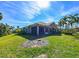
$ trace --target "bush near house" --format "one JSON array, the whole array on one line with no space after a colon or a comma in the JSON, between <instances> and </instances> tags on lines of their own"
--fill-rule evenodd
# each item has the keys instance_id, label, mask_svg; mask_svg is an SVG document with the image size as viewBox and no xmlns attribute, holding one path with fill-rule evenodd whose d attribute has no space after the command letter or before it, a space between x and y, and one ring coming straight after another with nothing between
<instances>
[{"instance_id":1,"label":"bush near house","mask_svg":"<svg viewBox=\"0 0 79 59\"><path fill-rule=\"evenodd\" d=\"M78 31L75 29L63 29L65 30L61 30L61 32L68 35L72 35Z\"/></svg>"},{"instance_id":2,"label":"bush near house","mask_svg":"<svg viewBox=\"0 0 79 59\"><path fill-rule=\"evenodd\" d=\"M75 36L78 40L79 38L79 32L76 33L72 35Z\"/></svg>"}]
</instances>

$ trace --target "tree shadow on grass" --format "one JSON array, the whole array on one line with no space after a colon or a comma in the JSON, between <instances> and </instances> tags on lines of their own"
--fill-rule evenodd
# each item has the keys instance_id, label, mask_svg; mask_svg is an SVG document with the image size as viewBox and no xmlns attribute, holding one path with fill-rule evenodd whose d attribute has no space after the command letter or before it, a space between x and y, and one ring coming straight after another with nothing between
<instances>
[{"instance_id":1,"label":"tree shadow on grass","mask_svg":"<svg viewBox=\"0 0 79 59\"><path fill-rule=\"evenodd\" d=\"M35 35L25 34L16 34L26 39L30 40L34 40L46 37L51 36L61 36L61 34L54 34L42 35L38 35L40 36Z\"/></svg>"}]
</instances>

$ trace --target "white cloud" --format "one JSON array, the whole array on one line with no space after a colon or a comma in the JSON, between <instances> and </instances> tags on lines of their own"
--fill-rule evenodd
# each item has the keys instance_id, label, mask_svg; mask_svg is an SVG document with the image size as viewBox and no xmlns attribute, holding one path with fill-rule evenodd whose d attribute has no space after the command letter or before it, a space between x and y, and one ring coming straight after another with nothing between
<instances>
[{"instance_id":1,"label":"white cloud","mask_svg":"<svg viewBox=\"0 0 79 59\"><path fill-rule=\"evenodd\" d=\"M35 18L33 17L37 15L35 14L40 14L39 11L40 13L40 9L36 6L34 4L32 5L31 3L31 7L25 7L23 10L23 12L26 16L27 17L30 19Z\"/></svg>"},{"instance_id":2,"label":"white cloud","mask_svg":"<svg viewBox=\"0 0 79 59\"><path fill-rule=\"evenodd\" d=\"M22 11L26 16L28 19L32 19L36 16L39 15L41 10L49 7L50 4L49 1L32 1L34 2L29 2L29 6L27 6L27 3L24 3L23 11Z\"/></svg>"},{"instance_id":3,"label":"white cloud","mask_svg":"<svg viewBox=\"0 0 79 59\"><path fill-rule=\"evenodd\" d=\"M23 21L15 19L14 19L7 14L5 13L7 12L1 11L2 12L4 16L2 21L3 23L14 24L25 24L23 23L27 24L31 24L31 21L27 20Z\"/></svg>"},{"instance_id":4,"label":"white cloud","mask_svg":"<svg viewBox=\"0 0 79 59\"><path fill-rule=\"evenodd\" d=\"M54 21L54 17L49 16L45 19L41 20L41 21L46 23L50 23Z\"/></svg>"},{"instance_id":5,"label":"white cloud","mask_svg":"<svg viewBox=\"0 0 79 59\"><path fill-rule=\"evenodd\" d=\"M13 3L12 2L6 2L2 4L8 8L4 8L2 7L2 9L0 9L1 11L3 11L3 14L4 14L4 20L2 20L3 23L6 23L7 22L8 24L22 24L25 23L25 24L31 24L32 22L30 20L33 19L36 16L40 14L40 12L42 9L48 8L50 4L49 1L30 1L30 2L28 1L28 3L27 2L21 2L21 6L20 5L18 6L18 3L16 7L16 3L15 2ZM22 21L22 20L21 21L19 17L18 18L14 17L16 15L16 16L21 14L23 17L24 20ZM8 13L11 13L11 14ZM5 10L6 9L6 11ZM12 14L12 15L11 14ZM14 18L13 17L14 17ZM15 18L16 18L16 19ZM7 20L8 19L8 20Z\"/></svg>"},{"instance_id":6,"label":"white cloud","mask_svg":"<svg viewBox=\"0 0 79 59\"><path fill-rule=\"evenodd\" d=\"M61 16L65 16L66 15L74 12L79 11L79 7L74 7L72 8L67 11L62 12L61 15Z\"/></svg>"}]
</instances>

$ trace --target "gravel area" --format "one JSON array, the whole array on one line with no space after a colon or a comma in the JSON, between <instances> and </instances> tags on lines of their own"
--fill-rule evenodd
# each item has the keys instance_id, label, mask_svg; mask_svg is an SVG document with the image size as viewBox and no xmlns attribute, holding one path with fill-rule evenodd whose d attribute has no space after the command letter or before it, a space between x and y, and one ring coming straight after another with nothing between
<instances>
[{"instance_id":1,"label":"gravel area","mask_svg":"<svg viewBox=\"0 0 79 59\"><path fill-rule=\"evenodd\" d=\"M26 48L38 47L47 46L48 45L48 41L46 40L41 39L37 39L35 40L29 40L23 43L22 46Z\"/></svg>"}]
</instances>

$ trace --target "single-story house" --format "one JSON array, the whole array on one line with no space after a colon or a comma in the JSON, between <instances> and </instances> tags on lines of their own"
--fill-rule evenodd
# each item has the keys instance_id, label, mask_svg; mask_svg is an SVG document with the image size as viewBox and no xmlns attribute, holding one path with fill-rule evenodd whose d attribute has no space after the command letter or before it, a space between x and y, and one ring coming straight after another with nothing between
<instances>
[{"instance_id":1,"label":"single-story house","mask_svg":"<svg viewBox=\"0 0 79 59\"><path fill-rule=\"evenodd\" d=\"M26 32L33 35L39 35L37 36L42 35L51 34L55 34L59 33L58 26L57 25L53 23L49 24L41 22L37 23L36 23L28 26L26 30L28 30Z\"/></svg>"}]
</instances>

